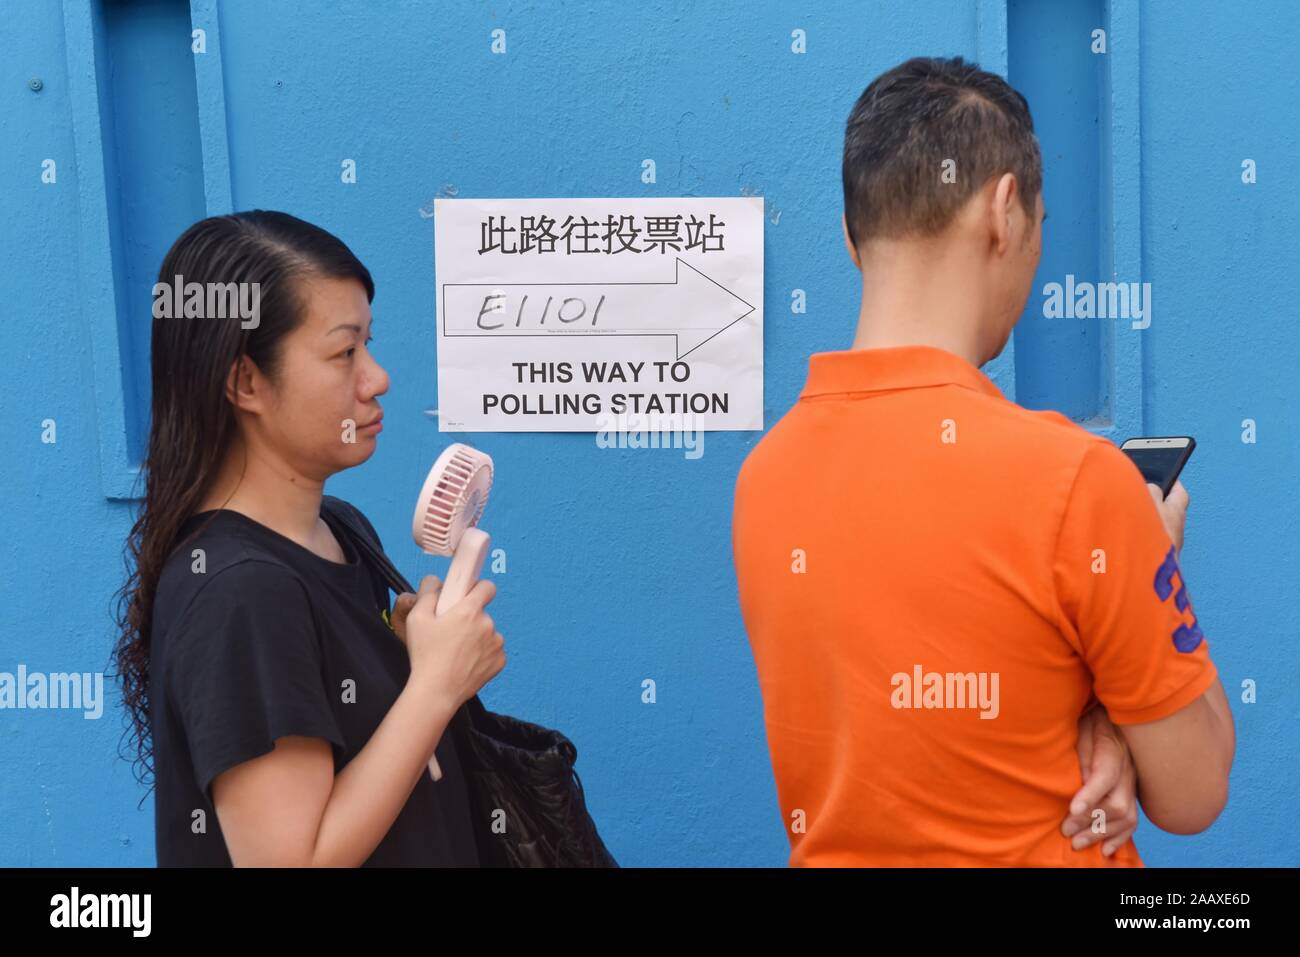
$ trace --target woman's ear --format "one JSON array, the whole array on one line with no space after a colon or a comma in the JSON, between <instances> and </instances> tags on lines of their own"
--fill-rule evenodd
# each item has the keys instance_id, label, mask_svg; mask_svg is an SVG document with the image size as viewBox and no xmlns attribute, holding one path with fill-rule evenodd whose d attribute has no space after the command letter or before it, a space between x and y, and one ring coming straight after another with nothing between
<instances>
[{"instance_id":1,"label":"woman's ear","mask_svg":"<svg viewBox=\"0 0 1300 957\"><path fill-rule=\"evenodd\" d=\"M226 397L236 409L259 412L261 407L259 386L261 377L253 360L245 354L240 354L232 365L227 377L225 392Z\"/></svg>"}]
</instances>

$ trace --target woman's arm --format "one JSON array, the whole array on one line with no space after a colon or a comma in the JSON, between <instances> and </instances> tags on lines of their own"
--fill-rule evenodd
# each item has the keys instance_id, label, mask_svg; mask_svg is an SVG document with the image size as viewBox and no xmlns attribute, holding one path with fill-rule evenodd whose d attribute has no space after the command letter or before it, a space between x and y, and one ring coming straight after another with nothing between
<instances>
[{"instance_id":1,"label":"woman's arm","mask_svg":"<svg viewBox=\"0 0 1300 957\"><path fill-rule=\"evenodd\" d=\"M320 737L286 736L275 740L274 751L229 769L213 779L213 798L226 845L234 866L360 866L373 853L398 816L427 765L458 706L437 684L414 673L368 742L336 777L330 743Z\"/></svg>"},{"instance_id":2,"label":"woman's arm","mask_svg":"<svg viewBox=\"0 0 1300 957\"><path fill-rule=\"evenodd\" d=\"M213 780L213 801L232 862L237 866L360 866L373 852L393 824L426 767L457 709L505 666L504 640L485 608L497 591L494 583L484 579L444 615L434 617L442 583L434 576L426 576L414 601L404 601L397 629L412 663L407 683L368 742L337 776L328 741L319 737L287 735L275 740L272 751L218 774Z\"/></svg>"}]
</instances>

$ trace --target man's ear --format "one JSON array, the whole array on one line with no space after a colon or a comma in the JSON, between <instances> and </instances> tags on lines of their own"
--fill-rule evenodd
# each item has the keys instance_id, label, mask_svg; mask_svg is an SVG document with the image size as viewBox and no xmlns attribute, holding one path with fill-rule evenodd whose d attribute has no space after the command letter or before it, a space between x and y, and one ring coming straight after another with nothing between
<instances>
[{"instance_id":1,"label":"man's ear","mask_svg":"<svg viewBox=\"0 0 1300 957\"><path fill-rule=\"evenodd\" d=\"M1013 173L1004 173L998 179L994 188L992 201L989 208L991 241L995 252L1000 255L1005 253L1010 246L1015 230L1013 218L1015 214L1015 207L1018 202L1018 185Z\"/></svg>"},{"instance_id":2,"label":"man's ear","mask_svg":"<svg viewBox=\"0 0 1300 957\"><path fill-rule=\"evenodd\" d=\"M861 269L861 264L858 251L850 237L845 215L842 213L841 221L842 225L842 231L845 245L856 268Z\"/></svg>"}]
</instances>

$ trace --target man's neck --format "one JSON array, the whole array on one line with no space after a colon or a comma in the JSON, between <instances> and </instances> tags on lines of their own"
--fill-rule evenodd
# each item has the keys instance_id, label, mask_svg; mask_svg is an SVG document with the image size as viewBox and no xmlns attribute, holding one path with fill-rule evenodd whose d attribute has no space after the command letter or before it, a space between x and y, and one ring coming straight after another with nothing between
<instances>
[{"instance_id":1,"label":"man's neck","mask_svg":"<svg viewBox=\"0 0 1300 957\"><path fill-rule=\"evenodd\" d=\"M922 345L938 348L960 356L978 369L987 361L982 356L982 351L974 336L963 335L960 331L921 323L901 323L882 317L873 317L864 311L860 315L858 328L850 350L879 349L913 345Z\"/></svg>"},{"instance_id":2,"label":"man's neck","mask_svg":"<svg viewBox=\"0 0 1300 957\"><path fill-rule=\"evenodd\" d=\"M932 245L919 254L905 254L895 249L880 250L873 257L863 274L862 297L856 334L851 349L871 349L913 345L929 345L959 355L978 368L990 357L984 353L988 347L982 335L981 293L971 274L974 264L946 256Z\"/></svg>"}]
</instances>

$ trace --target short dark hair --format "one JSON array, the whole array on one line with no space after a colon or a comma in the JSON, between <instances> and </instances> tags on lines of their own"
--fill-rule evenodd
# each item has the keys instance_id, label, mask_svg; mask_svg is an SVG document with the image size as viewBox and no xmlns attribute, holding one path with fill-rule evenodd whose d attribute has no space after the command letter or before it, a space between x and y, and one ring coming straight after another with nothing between
<instances>
[{"instance_id":1,"label":"short dark hair","mask_svg":"<svg viewBox=\"0 0 1300 957\"><path fill-rule=\"evenodd\" d=\"M937 234L949 224L958 210L992 177L1011 171L1017 179L1022 207L1032 219L1042 184L1041 157L1026 99L1002 78L958 57L949 59L917 57L900 64L873 80L856 102L847 120L843 159L844 210L851 241L856 245L870 238ZM955 182L943 182L944 160L955 160Z\"/></svg>"}]
</instances>

